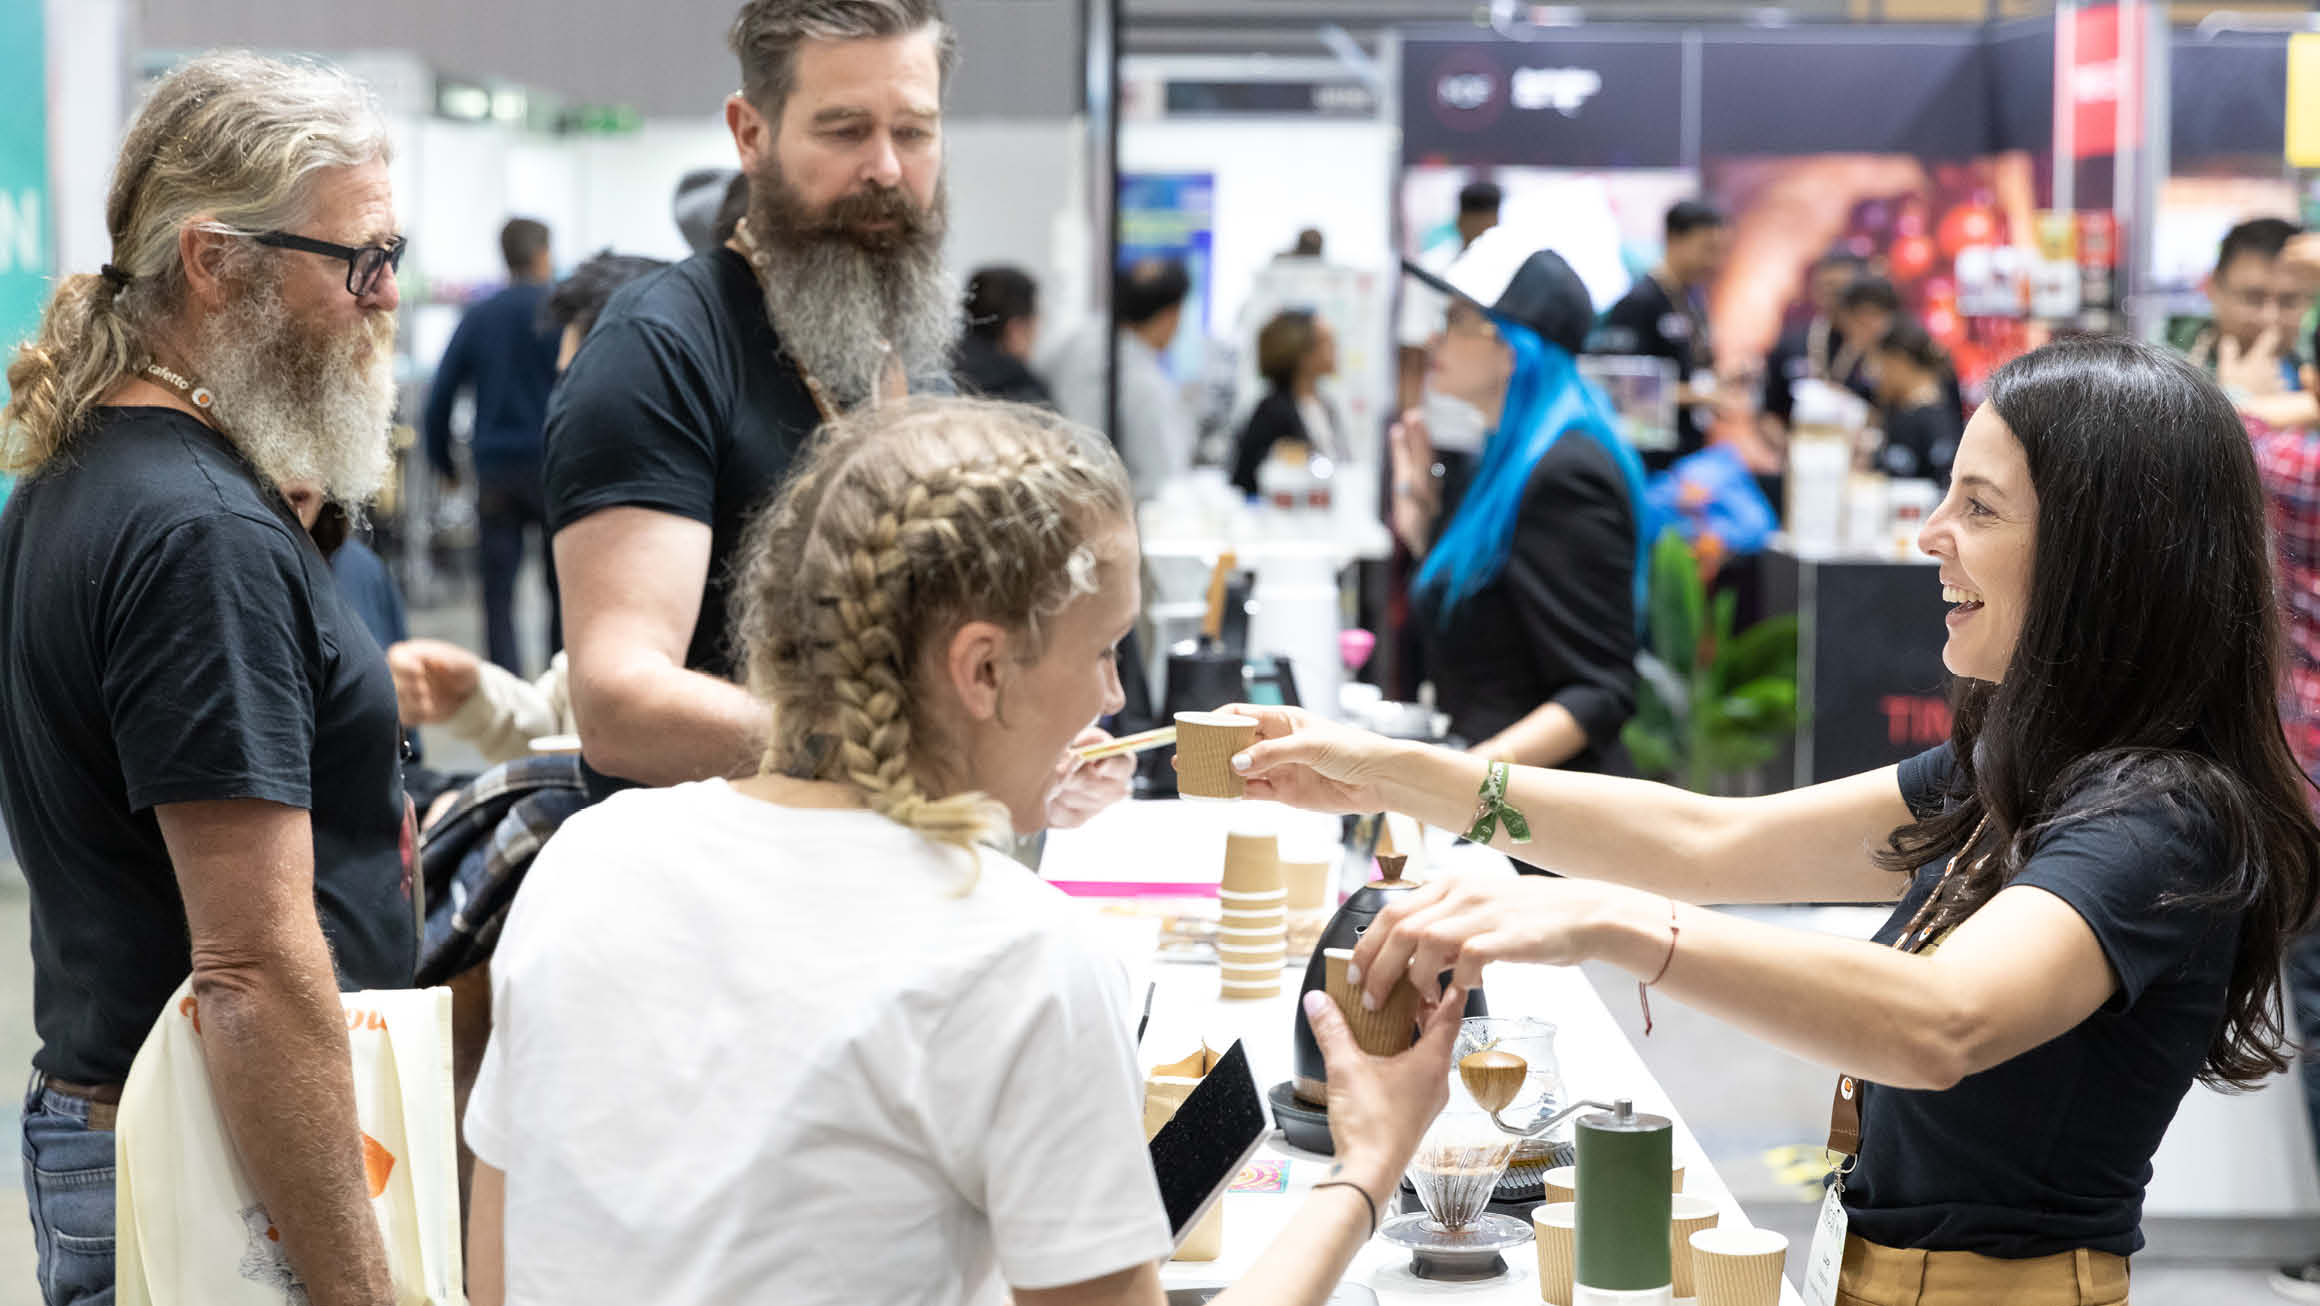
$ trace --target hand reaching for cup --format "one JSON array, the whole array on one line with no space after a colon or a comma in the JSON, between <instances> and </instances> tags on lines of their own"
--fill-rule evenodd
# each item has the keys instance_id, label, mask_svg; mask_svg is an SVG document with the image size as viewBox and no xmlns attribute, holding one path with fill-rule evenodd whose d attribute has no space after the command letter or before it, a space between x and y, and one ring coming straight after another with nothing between
<instances>
[{"instance_id":1,"label":"hand reaching for cup","mask_svg":"<svg viewBox=\"0 0 2320 1306\"><path fill-rule=\"evenodd\" d=\"M1473 987L1490 961L1515 961L1555 965L1575 964L1590 957L1587 930L1611 898L1639 891L1593 881L1535 876L1468 876L1447 877L1400 895L1378 914L1355 948L1347 976L1361 987L1365 1006L1382 1005L1396 981L1405 976L1424 999L1437 993L1440 976L1449 971L1455 986Z\"/></svg>"},{"instance_id":2,"label":"hand reaching for cup","mask_svg":"<svg viewBox=\"0 0 2320 1306\"><path fill-rule=\"evenodd\" d=\"M1050 828L1065 829L1077 828L1113 804L1128 797L1136 765L1134 755L1124 755L1091 762L1080 759L1076 750L1108 742L1114 737L1102 728L1091 726L1077 735L1059 761L1046 806L1047 822Z\"/></svg>"},{"instance_id":3,"label":"hand reaching for cup","mask_svg":"<svg viewBox=\"0 0 2320 1306\"><path fill-rule=\"evenodd\" d=\"M1385 1206L1427 1128L1447 1102L1450 1062L1465 1005L1465 991L1453 985L1421 1013L1422 1034L1416 1046L1392 1057L1378 1057L1362 1051L1335 1002L1319 990L1305 995L1304 1010L1327 1070L1327 1107L1341 1175L1359 1184L1381 1208Z\"/></svg>"},{"instance_id":4,"label":"hand reaching for cup","mask_svg":"<svg viewBox=\"0 0 2320 1306\"><path fill-rule=\"evenodd\" d=\"M1256 742L1232 760L1245 781L1245 798L1275 801L1308 810L1336 813L1365 813L1387 810L1391 806L1381 788L1404 744L1373 733L1333 723L1301 709L1238 704L1224 710L1257 719Z\"/></svg>"}]
</instances>

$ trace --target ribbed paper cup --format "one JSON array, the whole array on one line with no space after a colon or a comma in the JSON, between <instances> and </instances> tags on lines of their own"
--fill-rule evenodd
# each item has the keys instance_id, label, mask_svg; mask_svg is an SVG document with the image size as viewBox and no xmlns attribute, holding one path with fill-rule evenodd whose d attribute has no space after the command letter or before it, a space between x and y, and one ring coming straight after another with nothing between
<instances>
[{"instance_id":1,"label":"ribbed paper cup","mask_svg":"<svg viewBox=\"0 0 2320 1306\"><path fill-rule=\"evenodd\" d=\"M1269 914L1249 913L1227 913L1219 919L1219 938L1255 939L1260 937L1276 939L1285 938L1286 917L1278 911Z\"/></svg>"},{"instance_id":2,"label":"ribbed paper cup","mask_svg":"<svg viewBox=\"0 0 2320 1306\"><path fill-rule=\"evenodd\" d=\"M1698 1306L1776 1306L1780 1299L1787 1241L1783 1235L1768 1230L1737 1226L1705 1229L1691 1235L1692 1264Z\"/></svg>"},{"instance_id":3,"label":"ribbed paper cup","mask_svg":"<svg viewBox=\"0 0 2320 1306\"><path fill-rule=\"evenodd\" d=\"M1396 981L1381 1009L1372 1012L1363 1008L1360 990L1346 981L1346 967L1353 954L1350 949L1324 949L1326 989L1346 1019L1358 1045L1373 1055L1395 1055L1410 1048L1415 1042L1419 995L1405 977Z\"/></svg>"},{"instance_id":4,"label":"ribbed paper cup","mask_svg":"<svg viewBox=\"0 0 2320 1306\"><path fill-rule=\"evenodd\" d=\"M1329 861L1284 861L1280 865L1290 910L1318 909L1326 906L1332 865Z\"/></svg>"},{"instance_id":5,"label":"ribbed paper cup","mask_svg":"<svg viewBox=\"0 0 2320 1306\"><path fill-rule=\"evenodd\" d=\"M1252 718L1229 713L1209 712L1180 712L1174 717L1178 732L1176 746L1178 792L1183 797L1238 800L1245 792L1242 777L1230 767L1230 758L1253 743L1258 723Z\"/></svg>"},{"instance_id":6,"label":"ribbed paper cup","mask_svg":"<svg viewBox=\"0 0 2320 1306\"><path fill-rule=\"evenodd\" d=\"M1673 1166L1671 1177L1671 1194L1684 1194L1685 1166L1679 1162Z\"/></svg>"},{"instance_id":7,"label":"ribbed paper cup","mask_svg":"<svg viewBox=\"0 0 2320 1306\"><path fill-rule=\"evenodd\" d=\"M1266 911L1279 910L1287 907L1285 889L1245 892L1220 889L1219 898L1223 910Z\"/></svg>"},{"instance_id":8,"label":"ribbed paper cup","mask_svg":"<svg viewBox=\"0 0 2320 1306\"><path fill-rule=\"evenodd\" d=\"M1227 835L1223 867L1220 879L1220 892L1230 892L1236 895L1270 895L1283 892L1284 888L1278 855L1278 843L1276 835L1232 833Z\"/></svg>"},{"instance_id":9,"label":"ribbed paper cup","mask_svg":"<svg viewBox=\"0 0 2320 1306\"><path fill-rule=\"evenodd\" d=\"M1235 979L1230 973L1224 974L1220 980L1220 996L1222 1000L1235 1001L1267 999L1278 997L1282 990L1281 971L1273 969L1260 978Z\"/></svg>"},{"instance_id":10,"label":"ribbed paper cup","mask_svg":"<svg viewBox=\"0 0 2320 1306\"><path fill-rule=\"evenodd\" d=\"M1541 1300L1549 1306L1571 1306L1573 1291L1573 1267L1576 1206L1570 1201L1544 1203L1534 1208L1532 1214L1538 1259Z\"/></svg>"},{"instance_id":11,"label":"ribbed paper cup","mask_svg":"<svg viewBox=\"0 0 2320 1306\"><path fill-rule=\"evenodd\" d=\"M1544 1173L1545 1200L1550 1203L1559 1202L1572 1202L1576 1200L1576 1166L1554 1166Z\"/></svg>"},{"instance_id":12,"label":"ribbed paper cup","mask_svg":"<svg viewBox=\"0 0 2320 1306\"><path fill-rule=\"evenodd\" d=\"M1694 1269L1690 1240L1693 1233L1717 1227L1720 1212L1713 1202L1703 1197L1675 1195L1672 1199L1670 1246L1672 1279L1675 1296L1680 1298L1696 1296Z\"/></svg>"},{"instance_id":13,"label":"ribbed paper cup","mask_svg":"<svg viewBox=\"0 0 2320 1306\"><path fill-rule=\"evenodd\" d=\"M1220 946L1217 950L1219 965L1227 969L1236 968L1244 969L1265 966L1278 970L1286 961L1286 947L1238 949Z\"/></svg>"}]
</instances>

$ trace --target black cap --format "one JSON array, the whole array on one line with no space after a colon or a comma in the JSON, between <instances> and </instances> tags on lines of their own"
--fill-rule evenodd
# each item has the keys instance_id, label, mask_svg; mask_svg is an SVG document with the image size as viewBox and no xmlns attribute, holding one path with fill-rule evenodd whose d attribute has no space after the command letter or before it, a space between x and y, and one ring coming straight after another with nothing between
<instances>
[{"instance_id":1,"label":"black cap","mask_svg":"<svg viewBox=\"0 0 2320 1306\"><path fill-rule=\"evenodd\" d=\"M1541 338L1575 355L1581 351L1595 321L1592 299L1584 283L1561 255L1541 248L1521 260L1492 301L1486 304L1472 292L1482 289L1477 279L1494 280L1489 265L1500 262L1484 244L1491 239L1488 233L1451 266L1448 277L1432 273L1405 258L1403 270L1429 286L1499 318L1509 319L1536 332ZM1468 267L1476 276L1459 276Z\"/></svg>"}]
</instances>

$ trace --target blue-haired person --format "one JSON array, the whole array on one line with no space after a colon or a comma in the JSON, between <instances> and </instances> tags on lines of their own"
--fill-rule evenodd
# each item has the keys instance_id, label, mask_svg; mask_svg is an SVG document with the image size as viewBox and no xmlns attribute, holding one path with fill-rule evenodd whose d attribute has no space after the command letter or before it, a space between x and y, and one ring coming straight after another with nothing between
<instances>
[{"instance_id":1,"label":"blue-haired person","mask_svg":"<svg viewBox=\"0 0 2320 1306\"><path fill-rule=\"evenodd\" d=\"M1457 733L1481 755L1528 765L1620 773L1628 768L1618 735L1635 706L1635 659L1644 575L1641 459L1620 436L1610 403L1578 373L1575 358L1593 322L1593 306L1582 282L1560 255L1531 247L1515 232L1499 227L1476 242L1439 278L1405 263L1405 270L1450 296L1446 322L1430 343L1427 383L1436 393L1479 408L1490 432L1471 484L1447 513L1423 421L1413 413L1394 429L1394 529L1420 563L1412 588L1413 613L1424 640L1426 670Z\"/></svg>"}]
</instances>

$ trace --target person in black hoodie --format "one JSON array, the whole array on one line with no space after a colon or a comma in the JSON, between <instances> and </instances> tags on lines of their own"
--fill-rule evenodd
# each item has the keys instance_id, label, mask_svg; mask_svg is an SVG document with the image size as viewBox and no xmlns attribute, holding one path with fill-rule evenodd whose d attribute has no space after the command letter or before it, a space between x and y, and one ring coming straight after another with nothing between
<instances>
[{"instance_id":1,"label":"person in black hoodie","mask_svg":"<svg viewBox=\"0 0 2320 1306\"><path fill-rule=\"evenodd\" d=\"M1318 381L1336 371L1336 334L1310 311L1292 310L1275 315L1258 333L1257 365L1270 390L1252 411L1237 443L1232 482L1246 494L1258 494L1258 471L1278 441L1300 441L1314 454L1335 459L1342 450L1335 416L1318 393Z\"/></svg>"},{"instance_id":2,"label":"person in black hoodie","mask_svg":"<svg viewBox=\"0 0 2320 1306\"><path fill-rule=\"evenodd\" d=\"M1037 284L1022 269L1007 265L990 265L977 269L969 279L965 303L966 331L957 348L953 371L961 391L993 398L1054 408L1051 392L1027 365L1037 333Z\"/></svg>"}]
</instances>

